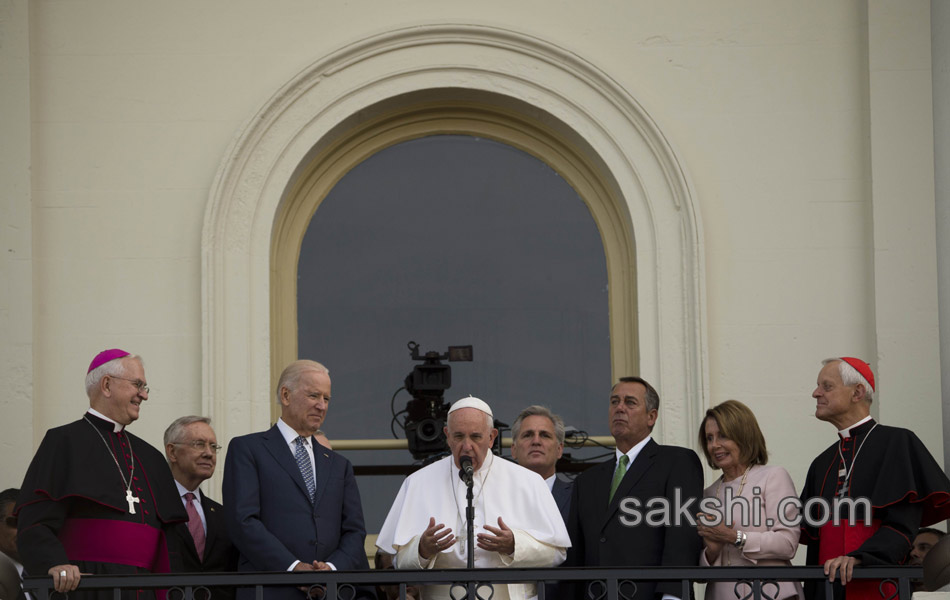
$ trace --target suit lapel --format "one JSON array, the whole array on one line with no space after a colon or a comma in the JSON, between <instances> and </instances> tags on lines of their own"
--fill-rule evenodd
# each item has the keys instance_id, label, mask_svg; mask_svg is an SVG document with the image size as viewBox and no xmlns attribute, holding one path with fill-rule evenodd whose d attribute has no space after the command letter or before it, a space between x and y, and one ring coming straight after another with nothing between
<instances>
[{"instance_id":1,"label":"suit lapel","mask_svg":"<svg viewBox=\"0 0 950 600\"><path fill-rule=\"evenodd\" d=\"M316 487L313 502L314 506L318 506L329 480L331 459L328 451L317 443L315 439L311 436L311 442L314 454L315 472L315 483Z\"/></svg>"},{"instance_id":2,"label":"suit lapel","mask_svg":"<svg viewBox=\"0 0 950 600\"><path fill-rule=\"evenodd\" d=\"M566 513L564 509L570 498L571 490L569 484L558 479L555 480L552 491L557 506L562 513Z\"/></svg>"},{"instance_id":3,"label":"suit lapel","mask_svg":"<svg viewBox=\"0 0 950 600\"><path fill-rule=\"evenodd\" d=\"M607 524L618 509L621 501L626 497L631 495L632 490L643 476L653 465L658 446L652 438L641 450L634 461L630 466L620 483L613 498L610 502L602 528ZM606 491L609 497L609 488L613 475L612 470L607 483ZM616 459L613 466L616 468Z\"/></svg>"},{"instance_id":4,"label":"suit lapel","mask_svg":"<svg viewBox=\"0 0 950 600\"><path fill-rule=\"evenodd\" d=\"M204 560L212 553L210 551L216 540L217 520L219 516L215 508L203 493L199 490L201 501L202 509L205 515L205 520L207 525L206 532L205 553Z\"/></svg>"},{"instance_id":5,"label":"suit lapel","mask_svg":"<svg viewBox=\"0 0 950 600\"><path fill-rule=\"evenodd\" d=\"M585 490L589 487L591 491L593 506L596 511L591 513L593 515L600 515L608 504L609 490L614 468L616 463L616 458L612 461L606 461L597 465L590 469L591 477L591 482L585 482ZM576 507L580 510L581 506Z\"/></svg>"},{"instance_id":6,"label":"suit lapel","mask_svg":"<svg viewBox=\"0 0 950 600\"><path fill-rule=\"evenodd\" d=\"M295 458L279 429L275 425L264 434L265 447L279 465L279 466L285 470L303 494L309 498L309 494Z\"/></svg>"}]
</instances>

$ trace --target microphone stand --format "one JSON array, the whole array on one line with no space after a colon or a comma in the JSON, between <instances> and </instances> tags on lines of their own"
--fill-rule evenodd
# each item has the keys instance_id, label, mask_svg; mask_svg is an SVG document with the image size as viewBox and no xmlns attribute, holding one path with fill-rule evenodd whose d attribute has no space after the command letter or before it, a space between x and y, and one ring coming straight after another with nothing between
<instances>
[{"instance_id":1,"label":"microphone stand","mask_svg":"<svg viewBox=\"0 0 950 600\"><path fill-rule=\"evenodd\" d=\"M466 477L465 481L467 488L467 492L466 496L467 500L466 516L467 524L467 569L474 569L474 521L475 513L473 505L473 477Z\"/></svg>"}]
</instances>

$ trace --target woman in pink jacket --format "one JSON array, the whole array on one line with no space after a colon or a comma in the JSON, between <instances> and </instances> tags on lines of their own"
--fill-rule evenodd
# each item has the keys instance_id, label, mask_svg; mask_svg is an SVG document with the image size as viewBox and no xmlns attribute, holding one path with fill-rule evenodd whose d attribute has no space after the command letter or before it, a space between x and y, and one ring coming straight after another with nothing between
<instances>
[{"instance_id":1,"label":"woman in pink jacket","mask_svg":"<svg viewBox=\"0 0 950 600\"><path fill-rule=\"evenodd\" d=\"M790 566L799 542L798 505L788 499L797 499L795 487L787 471L783 467L766 465L768 459L765 440L754 415L748 407L735 400L729 400L708 410L699 430L699 441L710 467L722 470L722 476L704 491L703 510L698 521L698 531L705 544L699 560L701 566ZM706 600L733 600L746 597L751 593L749 584L733 582L715 582L707 585ZM763 585L763 594L775 599L803 598L801 585L797 582L780 582L776 591L774 582Z\"/></svg>"}]
</instances>

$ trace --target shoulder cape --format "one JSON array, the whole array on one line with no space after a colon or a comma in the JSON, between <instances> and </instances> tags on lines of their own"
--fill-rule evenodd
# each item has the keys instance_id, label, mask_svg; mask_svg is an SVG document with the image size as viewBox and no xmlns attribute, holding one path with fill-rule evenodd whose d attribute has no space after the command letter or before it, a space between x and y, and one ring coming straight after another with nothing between
<instances>
[{"instance_id":1,"label":"shoulder cape","mask_svg":"<svg viewBox=\"0 0 950 600\"><path fill-rule=\"evenodd\" d=\"M128 511L124 486L119 476L111 453L88 422L81 420L48 430L29 467L23 482L16 510L26 505L43 501L59 501L69 498L80 498L120 512ZM164 523L186 522L187 517L164 456L149 444L126 430L125 433L133 450L136 461L135 474L143 484L143 493L149 493L154 501L158 519Z\"/></svg>"}]
</instances>

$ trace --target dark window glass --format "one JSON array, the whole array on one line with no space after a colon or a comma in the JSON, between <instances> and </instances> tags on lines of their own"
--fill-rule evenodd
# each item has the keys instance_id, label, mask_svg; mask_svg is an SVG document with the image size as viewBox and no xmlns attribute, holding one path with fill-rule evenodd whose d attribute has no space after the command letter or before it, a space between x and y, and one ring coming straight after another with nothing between
<instances>
[{"instance_id":1,"label":"dark window glass","mask_svg":"<svg viewBox=\"0 0 950 600\"><path fill-rule=\"evenodd\" d=\"M496 418L510 425L520 410L529 404L545 404L564 417L565 423L595 435L606 435L607 400L611 384L606 263L601 238L588 208L571 187L545 163L504 143L468 136L443 135L404 142L377 153L349 172L334 188L315 213L303 241L298 269L298 356L323 362L331 370L333 399L324 429L330 439L391 438L391 405L402 411L411 397L404 391L392 398L414 366L406 343L414 339L423 351L446 352L449 345L473 345L474 362L452 362L452 387L445 394L446 403L471 394L492 404ZM378 531L400 484L401 476L359 478L369 533ZM354 465L413 463L408 451L346 451ZM565 450L575 455L591 456L600 452Z\"/></svg>"}]
</instances>

